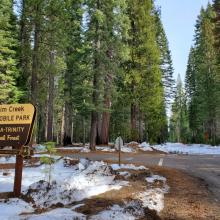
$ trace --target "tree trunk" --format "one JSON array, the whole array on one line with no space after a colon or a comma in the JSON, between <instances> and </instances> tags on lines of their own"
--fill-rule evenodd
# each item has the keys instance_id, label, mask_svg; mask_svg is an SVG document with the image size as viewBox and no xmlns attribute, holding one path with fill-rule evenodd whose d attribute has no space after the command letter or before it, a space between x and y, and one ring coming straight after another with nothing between
<instances>
[{"instance_id":1,"label":"tree trunk","mask_svg":"<svg viewBox=\"0 0 220 220\"><path fill-rule=\"evenodd\" d=\"M97 150L95 148L96 144L97 130L98 114L96 111L92 111L91 118L91 124L90 139L90 149L93 151Z\"/></svg>"},{"instance_id":2,"label":"tree trunk","mask_svg":"<svg viewBox=\"0 0 220 220\"><path fill-rule=\"evenodd\" d=\"M98 104L99 94L99 77L100 71L99 73L100 60L99 62L100 56L100 47L99 24L97 20L96 22L96 27L95 34L96 32L95 43L95 47L94 62L94 66L93 87L92 102L94 105L95 110L92 110L91 117L91 121L90 140L90 148L93 152L95 150L97 135L98 117L98 113L97 109L99 102ZM100 9L99 0L97 0L97 9Z\"/></svg>"},{"instance_id":3,"label":"tree trunk","mask_svg":"<svg viewBox=\"0 0 220 220\"><path fill-rule=\"evenodd\" d=\"M27 20L27 10L26 1L24 0L22 2L22 11L20 23L20 34L21 50L20 59L22 74L21 78L18 83L24 90L26 93L26 97L25 95L24 101L26 101L30 100L29 94L28 90L29 92L28 80L31 73L31 54L30 35L31 35L29 26Z\"/></svg>"},{"instance_id":4,"label":"tree trunk","mask_svg":"<svg viewBox=\"0 0 220 220\"><path fill-rule=\"evenodd\" d=\"M37 104L37 88L38 76L37 76L39 68L39 53L40 35L40 28L39 15L38 17L39 11L39 7L37 4L36 9L36 14L37 14L34 21L34 28L35 26L34 35L34 46L32 60L32 66L31 83L31 100L32 104L36 106Z\"/></svg>"},{"instance_id":5,"label":"tree trunk","mask_svg":"<svg viewBox=\"0 0 220 220\"><path fill-rule=\"evenodd\" d=\"M98 117L97 128L96 143L96 145L98 145L102 144L101 139L101 134L102 130L101 132L102 126L102 120L103 114L99 113L98 112Z\"/></svg>"},{"instance_id":6,"label":"tree trunk","mask_svg":"<svg viewBox=\"0 0 220 220\"><path fill-rule=\"evenodd\" d=\"M64 136L64 126L65 122L63 121L65 121L64 116L65 118L65 105L64 105L62 113L61 129L60 132L61 130L60 134L60 138L59 142L62 144L63 144Z\"/></svg>"},{"instance_id":7,"label":"tree trunk","mask_svg":"<svg viewBox=\"0 0 220 220\"><path fill-rule=\"evenodd\" d=\"M71 102L70 104L67 100L65 103L64 118L64 131L63 142L63 146L71 145L72 143L71 136L72 138L72 118L73 114L72 111L72 107Z\"/></svg>"},{"instance_id":8,"label":"tree trunk","mask_svg":"<svg viewBox=\"0 0 220 220\"><path fill-rule=\"evenodd\" d=\"M143 135L144 131L143 122L143 114L140 110L140 107L139 110L139 142L143 142Z\"/></svg>"},{"instance_id":9,"label":"tree trunk","mask_svg":"<svg viewBox=\"0 0 220 220\"><path fill-rule=\"evenodd\" d=\"M137 108L136 104L132 103L131 106L131 137L132 141L138 141L138 137L137 124Z\"/></svg>"},{"instance_id":10,"label":"tree trunk","mask_svg":"<svg viewBox=\"0 0 220 220\"><path fill-rule=\"evenodd\" d=\"M36 14L34 20L34 45L32 59L32 63L31 82L31 102L36 108L37 112L39 112L39 110L37 100L38 81L39 62L39 56L40 38L40 25L39 12L40 8L38 4L36 6ZM39 123L35 123L34 131L32 137L31 143L36 142L36 140L40 138L41 137L37 137L38 126L37 126ZM37 114L36 121L38 122L39 114Z\"/></svg>"},{"instance_id":11,"label":"tree trunk","mask_svg":"<svg viewBox=\"0 0 220 220\"><path fill-rule=\"evenodd\" d=\"M110 116L110 112L108 111L104 111L106 112L103 112L102 120L101 133L101 144L105 144L108 145L109 139L109 132ZM111 97L106 96L105 99L104 108L106 109L110 109L110 103L111 105L110 98Z\"/></svg>"},{"instance_id":12,"label":"tree trunk","mask_svg":"<svg viewBox=\"0 0 220 220\"><path fill-rule=\"evenodd\" d=\"M49 83L48 94L47 112L47 135L46 137L47 141L53 141L53 113L54 111L53 106L54 98L54 73L52 73L52 71L54 63L54 54L51 50L50 55L50 63L51 67L49 71L48 82Z\"/></svg>"}]
</instances>

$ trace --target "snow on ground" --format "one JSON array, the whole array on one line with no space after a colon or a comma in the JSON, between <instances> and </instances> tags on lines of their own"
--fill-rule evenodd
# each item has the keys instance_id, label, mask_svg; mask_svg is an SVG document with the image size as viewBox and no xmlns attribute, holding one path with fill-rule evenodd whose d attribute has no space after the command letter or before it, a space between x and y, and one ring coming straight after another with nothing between
<instances>
[{"instance_id":1,"label":"snow on ground","mask_svg":"<svg viewBox=\"0 0 220 220\"><path fill-rule=\"evenodd\" d=\"M181 143L165 143L167 144L151 146L155 149L168 153L184 154L199 155L213 155L220 154L220 146L216 147L210 146L211 145L197 144L190 144L186 145Z\"/></svg>"},{"instance_id":2,"label":"snow on ground","mask_svg":"<svg viewBox=\"0 0 220 220\"><path fill-rule=\"evenodd\" d=\"M153 151L153 150L148 143L144 142L139 145L138 146L140 150L145 151Z\"/></svg>"},{"instance_id":3,"label":"snow on ground","mask_svg":"<svg viewBox=\"0 0 220 220\"><path fill-rule=\"evenodd\" d=\"M60 150L72 150L75 151L73 150L79 151L83 149L85 147L77 147L73 146L71 147L59 147L55 149Z\"/></svg>"},{"instance_id":4,"label":"snow on ground","mask_svg":"<svg viewBox=\"0 0 220 220\"><path fill-rule=\"evenodd\" d=\"M17 162L16 161L16 158L13 156L9 156L7 157L4 156L0 157L0 164L13 163Z\"/></svg>"},{"instance_id":5,"label":"snow on ground","mask_svg":"<svg viewBox=\"0 0 220 220\"><path fill-rule=\"evenodd\" d=\"M136 166L132 164L121 164L120 166L117 164L112 164L111 166L113 170L127 169L136 170L145 170L148 169L144 166Z\"/></svg>"},{"instance_id":6,"label":"snow on ground","mask_svg":"<svg viewBox=\"0 0 220 220\"><path fill-rule=\"evenodd\" d=\"M31 206L31 205L27 203L20 199L10 199L7 201L0 200L0 219L3 220L20 220L19 215L20 214L25 212L26 213L30 213L34 211L34 210Z\"/></svg>"},{"instance_id":7,"label":"snow on ground","mask_svg":"<svg viewBox=\"0 0 220 220\"><path fill-rule=\"evenodd\" d=\"M154 189L150 189L140 193L141 194L138 194L136 198L141 200L143 202L143 206L153 210L156 210L158 213L163 210L164 206L164 192L158 188Z\"/></svg>"},{"instance_id":8,"label":"snow on ground","mask_svg":"<svg viewBox=\"0 0 220 220\"><path fill-rule=\"evenodd\" d=\"M162 211L164 207L164 194L169 192L169 187L166 183L166 178L162 176L156 175L152 175L154 176L148 177L147 176L146 181L151 184L157 181L162 181L163 183L163 187L161 188L155 188L153 187L147 190L136 195L136 198L141 200L143 204L143 207L148 207L149 209L156 210L158 213Z\"/></svg>"},{"instance_id":9,"label":"snow on ground","mask_svg":"<svg viewBox=\"0 0 220 220\"><path fill-rule=\"evenodd\" d=\"M31 157L36 158L49 157L55 160L58 160L62 157L60 156L55 155L43 154L35 154Z\"/></svg>"},{"instance_id":10,"label":"snow on ground","mask_svg":"<svg viewBox=\"0 0 220 220\"><path fill-rule=\"evenodd\" d=\"M149 183L153 183L157 181L160 181L165 182L166 180L166 178L162 176L157 175L153 175L151 176L146 178L146 181Z\"/></svg>"},{"instance_id":11,"label":"snow on ground","mask_svg":"<svg viewBox=\"0 0 220 220\"><path fill-rule=\"evenodd\" d=\"M46 146L38 144L38 145L33 146L35 152L38 153L46 152L47 151Z\"/></svg>"},{"instance_id":12,"label":"snow on ground","mask_svg":"<svg viewBox=\"0 0 220 220\"><path fill-rule=\"evenodd\" d=\"M113 189L118 190L130 183L127 181L115 180L116 171L119 175L128 176L131 174L127 171L117 171L121 169L134 170L146 170L147 168L143 166L136 166L132 164L118 166L117 164L112 164L110 167L107 163L95 161L90 161L82 158L78 164L66 167L63 159L59 159L53 166L51 184L46 181L48 177L48 173L45 173L47 166L43 164L37 167L25 167L23 171L23 177L22 186L23 194L33 202L29 204L19 199L0 200L0 212L1 220L60 220L64 219L69 220L75 219L80 220L88 219L95 220L132 220L144 216L144 207L154 209L158 212L162 210L165 190L157 188L155 189L150 186L146 187L146 190L136 195L133 200L128 203L124 202L124 205L114 205L106 210L89 217L75 211L79 207L85 204L80 204L70 207L73 202L82 201L83 199L103 193ZM14 179L13 175L6 176L2 176L2 171L0 171L1 180L0 181L0 191L12 191L13 183ZM66 207L53 209L41 214L34 214L34 208L50 208L57 204L61 204ZM160 176L154 175L150 180L148 176L146 180L150 183L160 179L165 184L166 179ZM19 215L24 212L26 214ZM11 189L8 188L9 185Z\"/></svg>"},{"instance_id":13,"label":"snow on ground","mask_svg":"<svg viewBox=\"0 0 220 220\"><path fill-rule=\"evenodd\" d=\"M133 201L123 206L115 205L114 205L107 210L101 212L96 215L95 215L88 219L91 220L134 220L136 219L144 216L144 211L140 202L136 201Z\"/></svg>"},{"instance_id":14,"label":"snow on ground","mask_svg":"<svg viewBox=\"0 0 220 220\"><path fill-rule=\"evenodd\" d=\"M59 208L55 209L45 213L37 215L36 214L34 215L25 216L25 220L86 220L86 216L80 213L78 213L70 209L66 208Z\"/></svg>"},{"instance_id":15,"label":"snow on ground","mask_svg":"<svg viewBox=\"0 0 220 220\"><path fill-rule=\"evenodd\" d=\"M96 150L99 150L105 152L115 152L116 150L115 149L108 146L96 146Z\"/></svg>"},{"instance_id":16,"label":"snow on ground","mask_svg":"<svg viewBox=\"0 0 220 220\"><path fill-rule=\"evenodd\" d=\"M70 204L75 201L80 201L86 198L103 193L110 190L119 190L122 186L126 185L125 181L114 181L115 176L112 170L106 163L102 162L96 162L88 161L84 159L79 165L72 167L73 172L66 177L67 178L58 179L52 182L51 186L49 188L48 182L42 181L37 182L32 184L25 193L33 199L38 207L49 207L54 204L60 203L64 205Z\"/></svg>"},{"instance_id":17,"label":"snow on ground","mask_svg":"<svg viewBox=\"0 0 220 220\"><path fill-rule=\"evenodd\" d=\"M122 152L127 153L134 153L137 151L131 147L126 146L122 146L121 149Z\"/></svg>"}]
</instances>

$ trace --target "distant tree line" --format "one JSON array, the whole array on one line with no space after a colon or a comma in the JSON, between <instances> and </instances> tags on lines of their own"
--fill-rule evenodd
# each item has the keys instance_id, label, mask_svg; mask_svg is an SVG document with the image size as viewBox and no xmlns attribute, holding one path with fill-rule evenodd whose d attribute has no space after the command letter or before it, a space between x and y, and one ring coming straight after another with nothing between
<instances>
[{"instance_id":1,"label":"distant tree line","mask_svg":"<svg viewBox=\"0 0 220 220\"><path fill-rule=\"evenodd\" d=\"M177 89L172 108L172 115L170 125L170 137L171 141L175 141L197 143L205 143L215 145L220 144L220 0L214 0L212 5L209 3L206 9L202 8L195 25L194 43L190 51L185 80L185 90L184 90L180 77L177 82Z\"/></svg>"}]
</instances>

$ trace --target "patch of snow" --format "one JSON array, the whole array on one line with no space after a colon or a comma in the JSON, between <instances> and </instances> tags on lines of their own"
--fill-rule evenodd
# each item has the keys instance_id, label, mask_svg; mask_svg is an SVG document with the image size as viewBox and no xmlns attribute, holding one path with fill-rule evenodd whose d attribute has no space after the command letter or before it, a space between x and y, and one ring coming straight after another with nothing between
<instances>
[{"instance_id":1,"label":"patch of snow","mask_svg":"<svg viewBox=\"0 0 220 220\"><path fill-rule=\"evenodd\" d=\"M8 157L3 156L1 157L0 158L0 164L14 163L16 162L16 160L15 156L6 156Z\"/></svg>"},{"instance_id":2,"label":"patch of snow","mask_svg":"<svg viewBox=\"0 0 220 220\"><path fill-rule=\"evenodd\" d=\"M77 150L78 151L83 149L85 147L77 147L73 146L71 147L60 147L55 149L60 150L74 150L72 151Z\"/></svg>"},{"instance_id":3,"label":"patch of snow","mask_svg":"<svg viewBox=\"0 0 220 220\"><path fill-rule=\"evenodd\" d=\"M144 142L142 143L139 145L138 145L140 149L140 150L145 151L153 151L153 150L148 143Z\"/></svg>"},{"instance_id":4,"label":"patch of snow","mask_svg":"<svg viewBox=\"0 0 220 220\"><path fill-rule=\"evenodd\" d=\"M95 215L88 219L93 220L134 220L136 219L144 216L144 213L143 208L142 208L140 203L135 201L133 201L124 206L114 205L107 210L101 212L96 215Z\"/></svg>"},{"instance_id":5,"label":"patch of snow","mask_svg":"<svg viewBox=\"0 0 220 220\"><path fill-rule=\"evenodd\" d=\"M35 154L31 157L36 158L49 157L53 158L54 160L58 160L62 157L61 156L53 155L50 156L49 154Z\"/></svg>"},{"instance_id":6,"label":"patch of snow","mask_svg":"<svg viewBox=\"0 0 220 220\"><path fill-rule=\"evenodd\" d=\"M47 150L46 146L42 145L36 145L34 146L33 147L33 148L36 153L40 153L48 151Z\"/></svg>"},{"instance_id":7,"label":"patch of snow","mask_svg":"<svg viewBox=\"0 0 220 220\"><path fill-rule=\"evenodd\" d=\"M165 143L167 144L151 146L153 147L152 148L168 153L184 154L199 155L215 155L220 154L220 147L214 147L209 145L199 144L192 144L187 145L180 143Z\"/></svg>"},{"instance_id":8,"label":"patch of snow","mask_svg":"<svg viewBox=\"0 0 220 220\"><path fill-rule=\"evenodd\" d=\"M136 166L132 164L121 164L121 166L120 166L117 164L112 164L111 166L113 170L127 169L134 170L146 170L148 169L144 166Z\"/></svg>"},{"instance_id":9,"label":"patch of snow","mask_svg":"<svg viewBox=\"0 0 220 220\"><path fill-rule=\"evenodd\" d=\"M153 175L151 176L146 178L146 181L149 183L155 183L153 182L160 180L158 181L166 182L166 178L162 176L157 175Z\"/></svg>"},{"instance_id":10,"label":"patch of snow","mask_svg":"<svg viewBox=\"0 0 220 220\"><path fill-rule=\"evenodd\" d=\"M27 203L20 199L11 199L7 200L0 200L0 219L3 220L20 220L19 214L24 213L29 213L34 212L34 209Z\"/></svg>"},{"instance_id":11,"label":"patch of snow","mask_svg":"<svg viewBox=\"0 0 220 220\"><path fill-rule=\"evenodd\" d=\"M164 194L169 192L169 187L166 183L166 178L162 176L156 175L152 175L151 177L147 177L146 180L149 183L153 183L158 180L163 182L163 187L161 188L150 188L143 192L138 194L136 198L141 200L143 204L144 207L148 207L149 209L156 210L158 213L163 210L164 206Z\"/></svg>"},{"instance_id":12,"label":"patch of snow","mask_svg":"<svg viewBox=\"0 0 220 220\"><path fill-rule=\"evenodd\" d=\"M71 209L74 210L85 205L86 204L81 203L83 204L78 204L72 207Z\"/></svg>"},{"instance_id":13,"label":"patch of snow","mask_svg":"<svg viewBox=\"0 0 220 220\"><path fill-rule=\"evenodd\" d=\"M120 173L119 171L119 175L126 177L126 178L130 176L131 174L129 172L125 171L121 171Z\"/></svg>"},{"instance_id":14,"label":"patch of snow","mask_svg":"<svg viewBox=\"0 0 220 220\"><path fill-rule=\"evenodd\" d=\"M131 147L126 146L122 146L121 149L122 152L127 153L134 153L137 151Z\"/></svg>"},{"instance_id":15,"label":"patch of snow","mask_svg":"<svg viewBox=\"0 0 220 220\"><path fill-rule=\"evenodd\" d=\"M115 149L108 146L96 146L96 150L99 150L105 152L115 152Z\"/></svg>"},{"instance_id":16,"label":"patch of snow","mask_svg":"<svg viewBox=\"0 0 220 220\"><path fill-rule=\"evenodd\" d=\"M163 190L162 190L158 188L154 189L151 189L147 190L144 192L140 193L137 195L137 199L140 199L142 202L144 207L147 207L152 210L156 210L158 212L162 211L164 207L164 194Z\"/></svg>"},{"instance_id":17,"label":"patch of snow","mask_svg":"<svg viewBox=\"0 0 220 220\"><path fill-rule=\"evenodd\" d=\"M83 147L83 148L80 152L88 153L92 151L88 148L90 147Z\"/></svg>"},{"instance_id":18,"label":"patch of snow","mask_svg":"<svg viewBox=\"0 0 220 220\"><path fill-rule=\"evenodd\" d=\"M61 203L65 205L72 203L74 201L80 201L86 198L103 193L110 190L118 190L128 182L122 181L114 181L115 176L110 166L103 162L94 161L96 162L85 160L80 160L80 163L70 168L57 168L61 165L59 161L56 165L54 174L58 169L60 173L65 170L67 170L66 176L64 172L60 177L55 176L50 187L47 181L40 181L33 183L25 193L33 198L37 206L42 207L49 207L54 204ZM67 172L70 170L72 172Z\"/></svg>"}]
</instances>

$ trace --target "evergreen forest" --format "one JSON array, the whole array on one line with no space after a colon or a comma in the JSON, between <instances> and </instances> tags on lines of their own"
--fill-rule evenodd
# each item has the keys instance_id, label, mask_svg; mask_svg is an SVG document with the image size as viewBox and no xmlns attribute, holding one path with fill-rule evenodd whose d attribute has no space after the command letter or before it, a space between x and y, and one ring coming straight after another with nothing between
<instances>
[{"instance_id":1,"label":"evergreen forest","mask_svg":"<svg viewBox=\"0 0 220 220\"><path fill-rule=\"evenodd\" d=\"M189 52L188 62L185 80L183 82L180 76L175 80L171 52L161 17L161 11L152 0L5 0L1 0L0 9L0 104L25 103L32 103L37 108L37 115L33 137L35 143L52 142L66 146L75 143L90 143L90 149L95 150L95 145L105 145L115 141L118 136L122 137L125 142L134 141L141 142L145 141L151 144L170 142L220 144L220 0L215 0L202 9L195 23L195 31L193 44Z\"/></svg>"}]
</instances>

